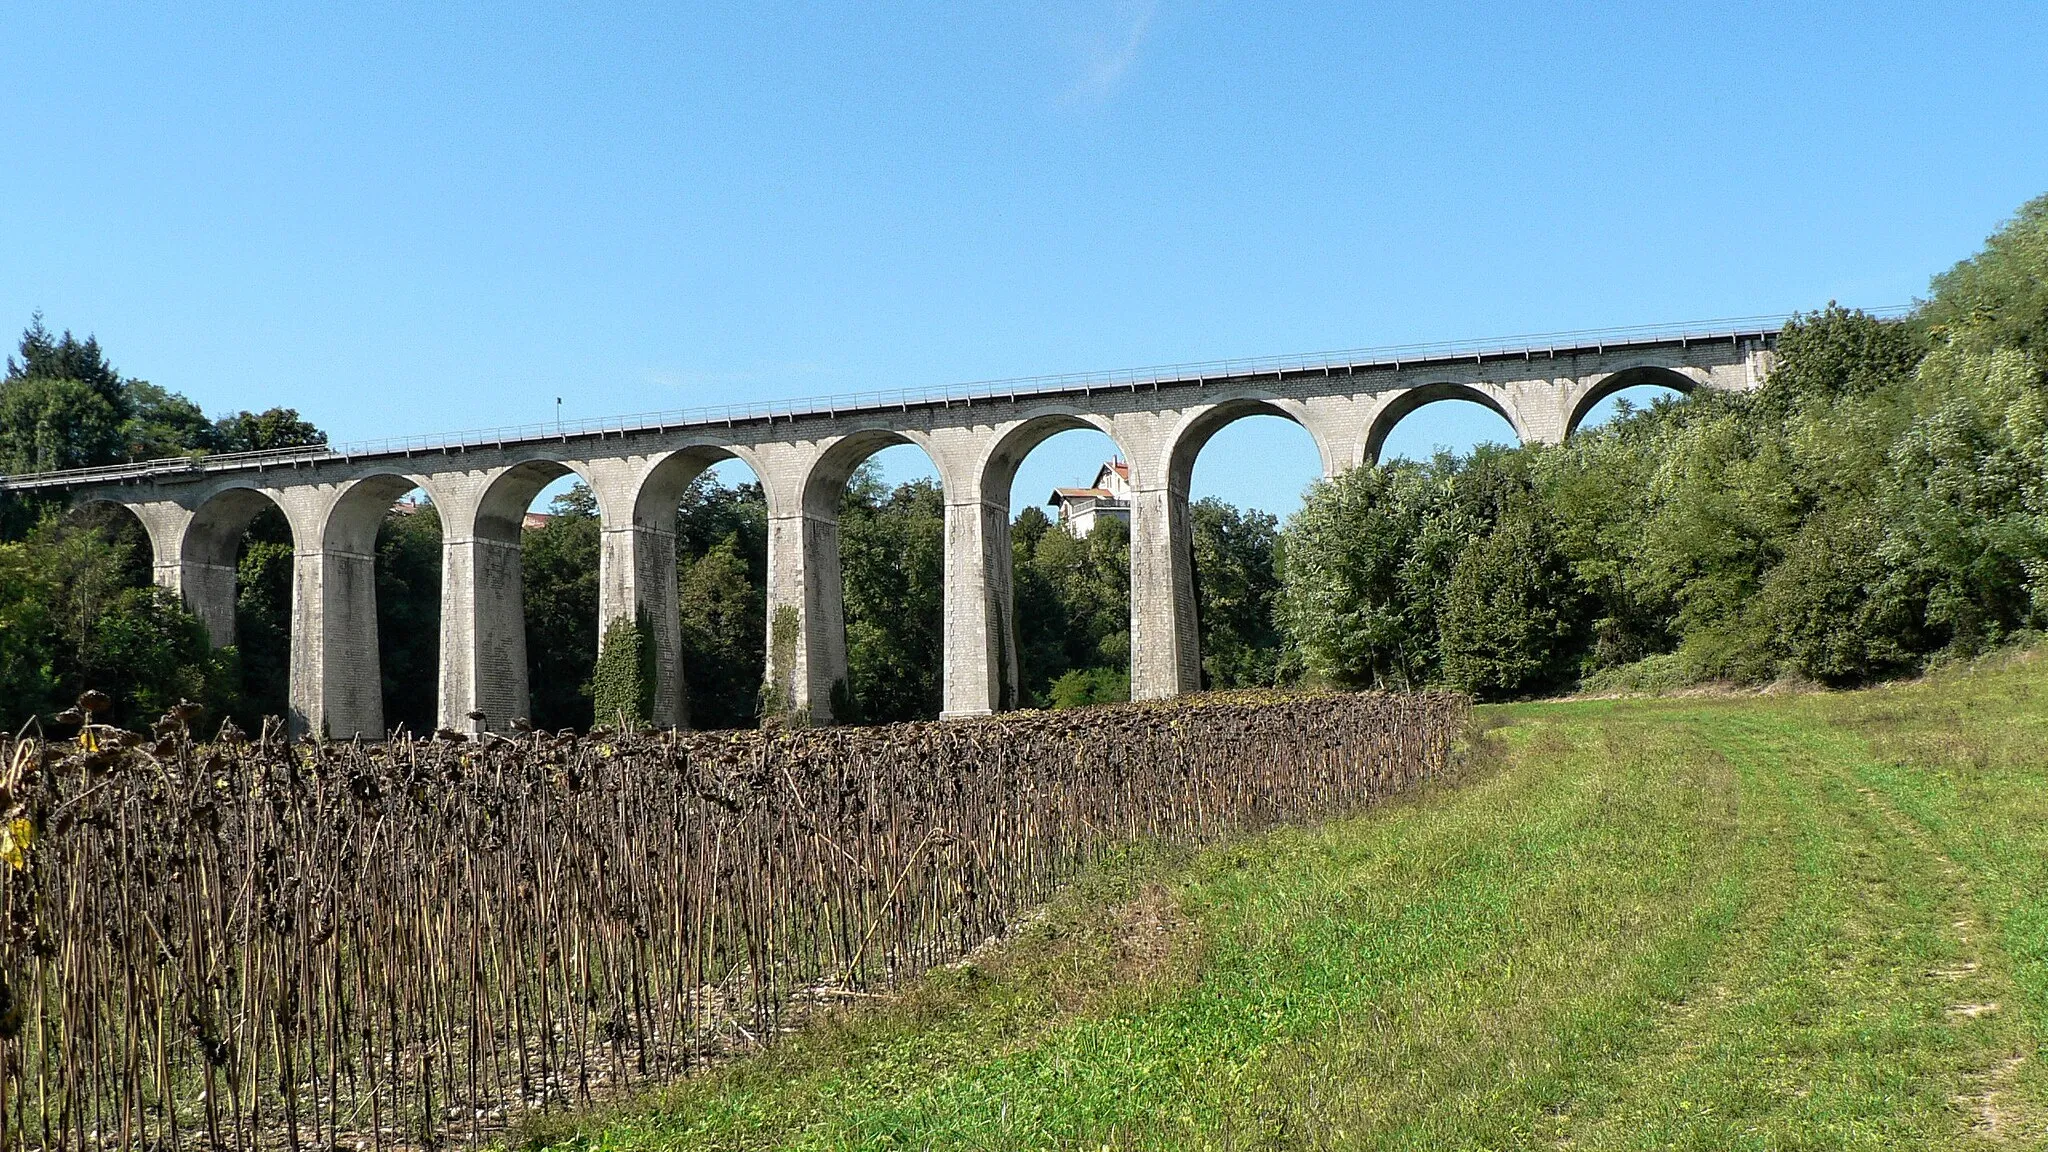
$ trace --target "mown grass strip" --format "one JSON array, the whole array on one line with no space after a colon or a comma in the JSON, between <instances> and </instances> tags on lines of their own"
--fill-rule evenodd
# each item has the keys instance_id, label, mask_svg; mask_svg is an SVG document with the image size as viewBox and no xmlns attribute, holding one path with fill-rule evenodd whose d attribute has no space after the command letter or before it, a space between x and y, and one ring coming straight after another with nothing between
<instances>
[{"instance_id":1,"label":"mown grass strip","mask_svg":"<svg viewBox=\"0 0 2048 1152\"><path fill-rule=\"evenodd\" d=\"M2048 987L2041 879L2048 856L2041 743L1997 734L2041 731L2043 664L2024 662L1957 680L1840 696L1525 705L1499 711L1494 747L1460 784L1319 829L1285 831L1190 857L1139 859L1091 877L1005 950L645 1103L536 1136L592 1148L1469 1147L1885 1148L2023 1144L2041 1135L2040 1047ZM1941 744L1961 708L1980 738L1968 746Z\"/></svg>"}]
</instances>

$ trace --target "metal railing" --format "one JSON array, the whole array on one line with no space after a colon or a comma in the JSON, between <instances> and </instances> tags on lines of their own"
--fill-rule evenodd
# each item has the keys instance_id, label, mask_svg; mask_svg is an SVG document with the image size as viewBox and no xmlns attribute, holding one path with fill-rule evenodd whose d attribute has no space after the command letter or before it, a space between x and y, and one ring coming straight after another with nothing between
<instances>
[{"instance_id":1,"label":"metal railing","mask_svg":"<svg viewBox=\"0 0 2048 1152\"><path fill-rule=\"evenodd\" d=\"M225 453L0 477L0 488L31 489L104 481L169 478L361 457L379 457L715 426L814 418L998 400L1021 400L1103 389L1180 385L1308 371L1339 370L1347 372L1635 346L1772 337L1791 317L1788 313L1655 325L1641 325L1507 336L1483 340L1412 343L1299 354L1202 361L1101 372L1081 372L975 381L922 389L879 390L751 404L702 406L586 419L548 421L255 452ZM1905 314L1912 306L1891 306L1865 311L1887 319Z\"/></svg>"}]
</instances>

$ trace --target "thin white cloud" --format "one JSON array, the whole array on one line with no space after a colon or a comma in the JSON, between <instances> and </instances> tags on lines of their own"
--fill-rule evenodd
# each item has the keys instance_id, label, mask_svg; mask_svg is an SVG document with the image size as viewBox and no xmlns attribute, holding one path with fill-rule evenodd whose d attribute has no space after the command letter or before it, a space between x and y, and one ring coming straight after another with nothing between
<instances>
[{"instance_id":1,"label":"thin white cloud","mask_svg":"<svg viewBox=\"0 0 2048 1152\"><path fill-rule=\"evenodd\" d=\"M1082 73L1066 94L1069 100L1101 100L1113 95L1137 60L1146 40L1159 5L1157 0L1119 0L1109 7L1107 25L1088 38L1083 47Z\"/></svg>"}]
</instances>

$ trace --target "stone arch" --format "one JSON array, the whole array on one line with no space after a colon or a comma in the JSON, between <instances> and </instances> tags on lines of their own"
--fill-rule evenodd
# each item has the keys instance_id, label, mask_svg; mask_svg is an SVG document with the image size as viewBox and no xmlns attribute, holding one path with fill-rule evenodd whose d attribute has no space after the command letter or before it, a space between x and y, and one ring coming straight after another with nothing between
<instances>
[{"instance_id":1,"label":"stone arch","mask_svg":"<svg viewBox=\"0 0 2048 1152\"><path fill-rule=\"evenodd\" d=\"M1242 392L1187 412L1167 435L1164 445L1165 489L1134 509L1132 553L1133 605L1133 693L1140 697L1160 698L1203 687L1199 585L1195 569L1194 517L1189 499L1195 465L1203 448L1222 430L1238 420L1253 416L1275 416L1295 424L1308 435L1316 450L1319 475L1330 475L1335 462L1331 440L1303 402L1260 392ZM1147 634L1146 624L1158 622Z\"/></svg>"},{"instance_id":2,"label":"stone arch","mask_svg":"<svg viewBox=\"0 0 2048 1152\"><path fill-rule=\"evenodd\" d=\"M319 709L326 735L339 739L357 732L381 736L389 731L385 683L389 667L378 586L379 534L396 500L415 489L424 490L438 512L443 506L435 483L427 476L381 471L346 482L325 509L320 529L320 610L316 618L323 633L316 641L322 670ZM427 699L428 709L411 723L415 731L432 729L434 700ZM434 588L437 607L445 589ZM434 654L438 665L438 635Z\"/></svg>"},{"instance_id":3,"label":"stone arch","mask_svg":"<svg viewBox=\"0 0 2048 1152\"><path fill-rule=\"evenodd\" d=\"M1315 445L1323 474L1331 472L1332 451L1326 437L1301 402L1261 393L1247 393L1210 404L1188 413L1168 435L1166 461L1168 485L1172 491L1185 496L1190 487L1195 462L1203 447L1226 426L1248 416L1269 415L1288 420L1306 431Z\"/></svg>"},{"instance_id":4,"label":"stone arch","mask_svg":"<svg viewBox=\"0 0 2048 1152\"><path fill-rule=\"evenodd\" d=\"M477 499L472 528L477 538L517 544L526 514L535 498L551 483L572 473L591 488L603 514L605 494L585 467L547 457L535 457L504 468L489 480Z\"/></svg>"},{"instance_id":5,"label":"stone arch","mask_svg":"<svg viewBox=\"0 0 2048 1152\"><path fill-rule=\"evenodd\" d=\"M746 464L767 494L766 467L758 454L743 446L707 441L687 444L656 457L636 475L630 492L631 525L607 531L604 544L606 571L602 579L600 614L606 620L629 614L652 629L655 658L653 723L666 727L705 723L707 699L715 725L718 696L706 694L707 684L700 680L694 686L698 701L693 706L691 677L703 672L690 669L684 659L681 622L678 507L686 489L709 468L728 459ZM758 669L752 683L743 686L745 698L757 700L766 669ZM743 722L746 711L727 694L730 719Z\"/></svg>"},{"instance_id":6,"label":"stone arch","mask_svg":"<svg viewBox=\"0 0 2048 1152\"><path fill-rule=\"evenodd\" d=\"M1576 431L1592 408L1608 397L1632 387L1647 386L1667 387L1687 396L1702 386L1701 382L1679 370L1659 365L1637 365L1606 375L1576 399L1568 415L1565 431L1567 438Z\"/></svg>"},{"instance_id":7,"label":"stone arch","mask_svg":"<svg viewBox=\"0 0 2048 1152\"><path fill-rule=\"evenodd\" d=\"M217 490L198 506L186 528L181 553L189 561L232 564L242 534L257 515L268 509L277 509L291 524L295 547L302 545L299 526L282 503L269 493L250 485L231 485Z\"/></svg>"},{"instance_id":8,"label":"stone arch","mask_svg":"<svg viewBox=\"0 0 2048 1152\"><path fill-rule=\"evenodd\" d=\"M140 529L145 552L137 558L145 582L163 582L160 575L167 566L175 568L178 542L175 533L164 531L161 517L146 516L144 508L103 494L90 494L74 500L66 511L66 516L75 520L102 519L132 524Z\"/></svg>"},{"instance_id":9,"label":"stone arch","mask_svg":"<svg viewBox=\"0 0 2048 1152\"><path fill-rule=\"evenodd\" d=\"M1004 426L974 460L966 490L972 506L950 511L949 533L976 546L949 547L947 687L948 715L976 715L1012 709L1022 704L1019 624L1015 615L1011 496L1021 464L1040 444L1066 431L1095 431L1108 438L1119 457L1129 463L1131 454L1108 418L1066 405L1035 407L1027 415Z\"/></svg>"},{"instance_id":10,"label":"stone arch","mask_svg":"<svg viewBox=\"0 0 2048 1152\"><path fill-rule=\"evenodd\" d=\"M300 524L274 496L251 485L231 485L213 492L194 511L179 546L181 592L188 608L203 621L216 648L235 644L236 583L238 552L243 535L257 515L272 508L285 515L291 530L295 552L303 546Z\"/></svg>"},{"instance_id":11,"label":"stone arch","mask_svg":"<svg viewBox=\"0 0 2048 1152\"><path fill-rule=\"evenodd\" d=\"M943 455L927 437L918 432L876 428L852 432L831 443L812 462L802 486L802 506L805 515L815 520L836 522L841 492L856 469L879 450L898 444L910 444L919 448L931 462L950 501L956 487L956 478L949 475L942 463Z\"/></svg>"},{"instance_id":12,"label":"stone arch","mask_svg":"<svg viewBox=\"0 0 2048 1152\"><path fill-rule=\"evenodd\" d=\"M523 519L538 494L552 482L573 473L591 488L603 514L605 494L585 466L537 454L494 472L477 495L466 525L444 523L444 556L455 561L452 572L444 565L444 586L451 594L443 619L442 674L438 703L444 725L465 730L474 723L498 730L517 719L534 717L529 670L523 540ZM602 633L600 611L591 611L588 625Z\"/></svg>"},{"instance_id":13,"label":"stone arch","mask_svg":"<svg viewBox=\"0 0 2048 1152\"><path fill-rule=\"evenodd\" d=\"M784 620L782 605L795 606L771 589L768 670L771 697L801 702L815 720L845 719L854 699L848 656L839 517L842 494L854 471L874 453L899 443L916 445L939 474L943 497L949 508L960 485L948 458L923 431L868 427L825 443L805 469L797 489L800 515L793 519L800 537L792 541L802 558L786 576L771 559L771 586L794 575L802 605L794 619ZM942 614L950 617L956 598L948 591ZM779 516L771 502L771 535ZM954 568L949 548L948 571Z\"/></svg>"},{"instance_id":14,"label":"stone arch","mask_svg":"<svg viewBox=\"0 0 2048 1152\"><path fill-rule=\"evenodd\" d=\"M396 473L375 473L347 482L328 508L321 530L323 551L359 554L374 554L377 534L385 515L399 498L417 488L425 491L437 510L443 505L435 485L428 477Z\"/></svg>"},{"instance_id":15,"label":"stone arch","mask_svg":"<svg viewBox=\"0 0 2048 1152\"><path fill-rule=\"evenodd\" d=\"M1507 421L1519 441L1526 443L1528 439L1524 426L1510 407L1488 391L1465 383L1443 381L1421 385L1401 391L1383 405L1372 418L1362 452L1364 464L1377 464L1386 440L1400 421L1426 405L1445 400L1469 401L1482 405Z\"/></svg>"},{"instance_id":16,"label":"stone arch","mask_svg":"<svg viewBox=\"0 0 2048 1152\"><path fill-rule=\"evenodd\" d=\"M1051 437L1067 431L1097 431L1108 437L1124 460L1130 461L1131 455L1116 435L1110 421L1103 417L1064 406L1037 411L1012 424L996 437L975 465L972 494L984 504L1010 510L1010 496L1019 468L1032 451Z\"/></svg>"},{"instance_id":17,"label":"stone arch","mask_svg":"<svg viewBox=\"0 0 2048 1152\"><path fill-rule=\"evenodd\" d=\"M670 533L674 532L676 511L683 493L693 481L707 469L726 460L737 460L745 464L766 489L767 468L758 455L745 446L708 442L686 445L655 458L642 473L635 485L631 512L634 526Z\"/></svg>"}]
</instances>

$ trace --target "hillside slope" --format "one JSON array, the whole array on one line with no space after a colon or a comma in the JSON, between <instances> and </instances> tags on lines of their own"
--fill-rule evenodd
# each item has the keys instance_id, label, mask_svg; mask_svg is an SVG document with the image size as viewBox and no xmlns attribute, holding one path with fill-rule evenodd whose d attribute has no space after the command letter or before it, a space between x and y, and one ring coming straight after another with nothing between
<instances>
[{"instance_id":1,"label":"hillside slope","mask_svg":"<svg viewBox=\"0 0 2048 1152\"><path fill-rule=\"evenodd\" d=\"M1137 857L1078 886L1007 946L646 1103L528 1134L531 1141L597 1148L1369 1147L1374 1148L1944 1148L2036 1146L2048 1133L2048 655L2041 650L1912 684L1837 695L1528 704L1492 710L1462 781L1354 819L1175 859Z\"/></svg>"}]
</instances>

